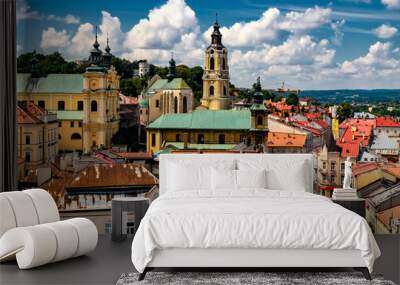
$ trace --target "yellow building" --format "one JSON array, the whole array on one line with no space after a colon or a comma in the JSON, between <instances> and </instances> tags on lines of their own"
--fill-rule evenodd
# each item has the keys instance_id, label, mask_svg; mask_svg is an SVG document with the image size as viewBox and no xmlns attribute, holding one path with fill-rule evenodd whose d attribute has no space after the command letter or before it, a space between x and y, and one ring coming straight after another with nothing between
<instances>
[{"instance_id":1,"label":"yellow building","mask_svg":"<svg viewBox=\"0 0 400 285\"><path fill-rule=\"evenodd\" d=\"M59 131L58 135L59 145L59 150L67 152L74 151L89 153L93 147L110 147L112 136L118 131L119 119L119 77L115 69L110 65L112 57L108 43L104 53L100 50L96 34L96 39L89 59L92 64L84 74L49 74L45 77L41 77L36 74L17 74L17 101L30 101L42 108L57 114Z\"/></svg>"},{"instance_id":2,"label":"yellow building","mask_svg":"<svg viewBox=\"0 0 400 285\"><path fill-rule=\"evenodd\" d=\"M249 109L237 110L197 110L193 112L184 114L164 114L152 123L147 126L147 151L155 153L165 148L211 150L229 150L242 143L246 146L250 147L254 150L265 147L265 143L268 135L268 112L262 101L261 85L258 79L256 87L253 103Z\"/></svg>"},{"instance_id":3,"label":"yellow building","mask_svg":"<svg viewBox=\"0 0 400 285\"><path fill-rule=\"evenodd\" d=\"M232 109L233 99L229 91L229 77L228 56L228 52L222 43L222 35L219 29L220 27L217 21L216 21L213 27L214 29L211 38L211 43L207 48L205 54L203 81L203 95L199 109L220 110Z\"/></svg>"},{"instance_id":4,"label":"yellow building","mask_svg":"<svg viewBox=\"0 0 400 285\"><path fill-rule=\"evenodd\" d=\"M54 159L58 153L58 124L56 115L48 112L30 102L25 101L19 103L17 107L18 152L18 156L21 160L21 165L26 164L27 168L29 168L45 164Z\"/></svg>"}]
</instances>

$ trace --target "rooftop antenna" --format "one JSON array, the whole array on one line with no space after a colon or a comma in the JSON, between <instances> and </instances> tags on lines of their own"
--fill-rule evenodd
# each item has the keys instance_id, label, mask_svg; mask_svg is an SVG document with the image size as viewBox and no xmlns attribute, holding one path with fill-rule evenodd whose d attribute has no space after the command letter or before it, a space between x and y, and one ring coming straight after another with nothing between
<instances>
[{"instance_id":1,"label":"rooftop antenna","mask_svg":"<svg viewBox=\"0 0 400 285\"><path fill-rule=\"evenodd\" d=\"M215 16L216 20L216 24L218 24L218 13L216 13Z\"/></svg>"}]
</instances>

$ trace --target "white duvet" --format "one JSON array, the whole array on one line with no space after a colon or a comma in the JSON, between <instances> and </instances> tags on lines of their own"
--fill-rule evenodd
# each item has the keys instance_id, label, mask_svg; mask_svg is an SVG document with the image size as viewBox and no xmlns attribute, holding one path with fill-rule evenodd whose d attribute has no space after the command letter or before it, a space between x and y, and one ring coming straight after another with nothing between
<instances>
[{"instance_id":1,"label":"white duvet","mask_svg":"<svg viewBox=\"0 0 400 285\"><path fill-rule=\"evenodd\" d=\"M132 244L132 261L136 269L141 273L152 258L155 249L176 248L225 248L322 249L359 249L367 267L372 271L374 260L380 255L380 251L366 221L358 215L332 202L327 198L313 194L295 191L283 191L259 189L239 190L241 191L226 192L210 193L194 191L189 191L166 193L155 200L152 204L141 222Z\"/></svg>"}]
</instances>

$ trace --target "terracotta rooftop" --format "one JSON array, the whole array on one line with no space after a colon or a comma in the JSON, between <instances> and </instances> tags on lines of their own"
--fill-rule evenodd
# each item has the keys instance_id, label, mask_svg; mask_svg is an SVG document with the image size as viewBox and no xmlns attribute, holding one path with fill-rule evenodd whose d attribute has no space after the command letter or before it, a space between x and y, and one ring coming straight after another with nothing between
<instances>
[{"instance_id":1,"label":"terracotta rooftop","mask_svg":"<svg viewBox=\"0 0 400 285\"><path fill-rule=\"evenodd\" d=\"M18 106L16 107L17 115L17 123L20 124L39 124L43 122L37 118L36 117L25 110Z\"/></svg>"},{"instance_id":2,"label":"terracotta rooftop","mask_svg":"<svg viewBox=\"0 0 400 285\"><path fill-rule=\"evenodd\" d=\"M306 140L306 135L298 134L281 133L277 132L269 132L268 135L268 144L267 142L268 147L304 147Z\"/></svg>"},{"instance_id":3,"label":"terracotta rooftop","mask_svg":"<svg viewBox=\"0 0 400 285\"><path fill-rule=\"evenodd\" d=\"M144 160L148 160L153 158L152 157L151 153L145 152L115 152L115 154L123 158L128 159Z\"/></svg>"},{"instance_id":4,"label":"terracotta rooftop","mask_svg":"<svg viewBox=\"0 0 400 285\"><path fill-rule=\"evenodd\" d=\"M377 163L373 162L370 162L366 163L360 163L354 164L352 168L352 172L353 176L355 176L368 172L378 169L378 167Z\"/></svg>"},{"instance_id":5,"label":"terracotta rooftop","mask_svg":"<svg viewBox=\"0 0 400 285\"><path fill-rule=\"evenodd\" d=\"M386 168L382 168L382 170L398 178L400 178L400 167L396 166L389 166Z\"/></svg>"},{"instance_id":6,"label":"terracotta rooftop","mask_svg":"<svg viewBox=\"0 0 400 285\"><path fill-rule=\"evenodd\" d=\"M376 120L374 119L363 119L353 118L349 118L347 119L341 123L339 127L342 128L346 128L351 126L355 126L359 127L364 126L368 126L374 128L375 128L376 124Z\"/></svg>"},{"instance_id":7,"label":"terracotta rooftop","mask_svg":"<svg viewBox=\"0 0 400 285\"><path fill-rule=\"evenodd\" d=\"M360 145L358 143L354 143L348 142L350 143L342 143L338 144L338 147L341 148L341 157L346 158L346 157L357 158L359 154L360 149Z\"/></svg>"},{"instance_id":8,"label":"terracotta rooftop","mask_svg":"<svg viewBox=\"0 0 400 285\"><path fill-rule=\"evenodd\" d=\"M120 104L130 104L134 105L138 104L138 98L136 97L128 96L122 95L124 94L119 94L119 98Z\"/></svg>"},{"instance_id":9,"label":"terracotta rooftop","mask_svg":"<svg viewBox=\"0 0 400 285\"><path fill-rule=\"evenodd\" d=\"M393 118L389 117L377 117L376 120L376 127L393 127L400 128L400 122L395 121Z\"/></svg>"},{"instance_id":10,"label":"terracotta rooftop","mask_svg":"<svg viewBox=\"0 0 400 285\"><path fill-rule=\"evenodd\" d=\"M146 168L139 164L132 163L130 164L96 164L87 167L74 176L67 188L69 189L78 188L94 188L117 187L147 186L153 186L158 184L158 179L150 172Z\"/></svg>"}]
</instances>

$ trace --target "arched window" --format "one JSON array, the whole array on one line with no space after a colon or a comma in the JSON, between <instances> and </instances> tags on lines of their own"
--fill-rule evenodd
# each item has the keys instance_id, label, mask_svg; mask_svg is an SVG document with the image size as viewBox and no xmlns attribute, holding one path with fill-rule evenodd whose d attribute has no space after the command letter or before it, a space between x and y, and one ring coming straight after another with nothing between
<instances>
[{"instance_id":1,"label":"arched window","mask_svg":"<svg viewBox=\"0 0 400 285\"><path fill-rule=\"evenodd\" d=\"M210 59L210 70L214 70L214 64L215 66L214 62L214 58L212 56Z\"/></svg>"},{"instance_id":2,"label":"arched window","mask_svg":"<svg viewBox=\"0 0 400 285\"><path fill-rule=\"evenodd\" d=\"M227 91L226 86L223 86L223 95L226 96L227 95Z\"/></svg>"},{"instance_id":3,"label":"arched window","mask_svg":"<svg viewBox=\"0 0 400 285\"><path fill-rule=\"evenodd\" d=\"M71 140L80 140L81 139L81 135L78 133L73 133L71 136Z\"/></svg>"},{"instance_id":4,"label":"arched window","mask_svg":"<svg viewBox=\"0 0 400 285\"><path fill-rule=\"evenodd\" d=\"M183 104L182 102L183 106L183 113L187 113L188 109L187 111L188 107L187 109L187 98L185 95L183 98Z\"/></svg>"},{"instance_id":5,"label":"arched window","mask_svg":"<svg viewBox=\"0 0 400 285\"><path fill-rule=\"evenodd\" d=\"M97 112L97 101L93 100L92 102L91 100L91 112Z\"/></svg>"},{"instance_id":6,"label":"arched window","mask_svg":"<svg viewBox=\"0 0 400 285\"><path fill-rule=\"evenodd\" d=\"M197 144L198 143L199 144L203 144L204 142L204 135L202 134L198 134Z\"/></svg>"},{"instance_id":7,"label":"arched window","mask_svg":"<svg viewBox=\"0 0 400 285\"><path fill-rule=\"evenodd\" d=\"M83 111L84 107L84 102L82 101L78 101L77 104L77 110L79 111Z\"/></svg>"},{"instance_id":8,"label":"arched window","mask_svg":"<svg viewBox=\"0 0 400 285\"><path fill-rule=\"evenodd\" d=\"M174 113L178 113L178 102L177 97L174 97Z\"/></svg>"},{"instance_id":9,"label":"arched window","mask_svg":"<svg viewBox=\"0 0 400 285\"><path fill-rule=\"evenodd\" d=\"M224 134L220 134L218 138L219 145L220 144L225 144L225 135Z\"/></svg>"},{"instance_id":10,"label":"arched window","mask_svg":"<svg viewBox=\"0 0 400 285\"><path fill-rule=\"evenodd\" d=\"M257 125L263 125L263 118L261 115L257 117Z\"/></svg>"},{"instance_id":11,"label":"arched window","mask_svg":"<svg viewBox=\"0 0 400 285\"><path fill-rule=\"evenodd\" d=\"M210 86L209 91L209 95L212 96L214 95L214 86Z\"/></svg>"},{"instance_id":12,"label":"arched window","mask_svg":"<svg viewBox=\"0 0 400 285\"><path fill-rule=\"evenodd\" d=\"M65 110L65 102L63 101L58 101L58 110Z\"/></svg>"},{"instance_id":13,"label":"arched window","mask_svg":"<svg viewBox=\"0 0 400 285\"><path fill-rule=\"evenodd\" d=\"M222 70L225 70L226 68L226 60L224 56L222 59Z\"/></svg>"}]
</instances>

